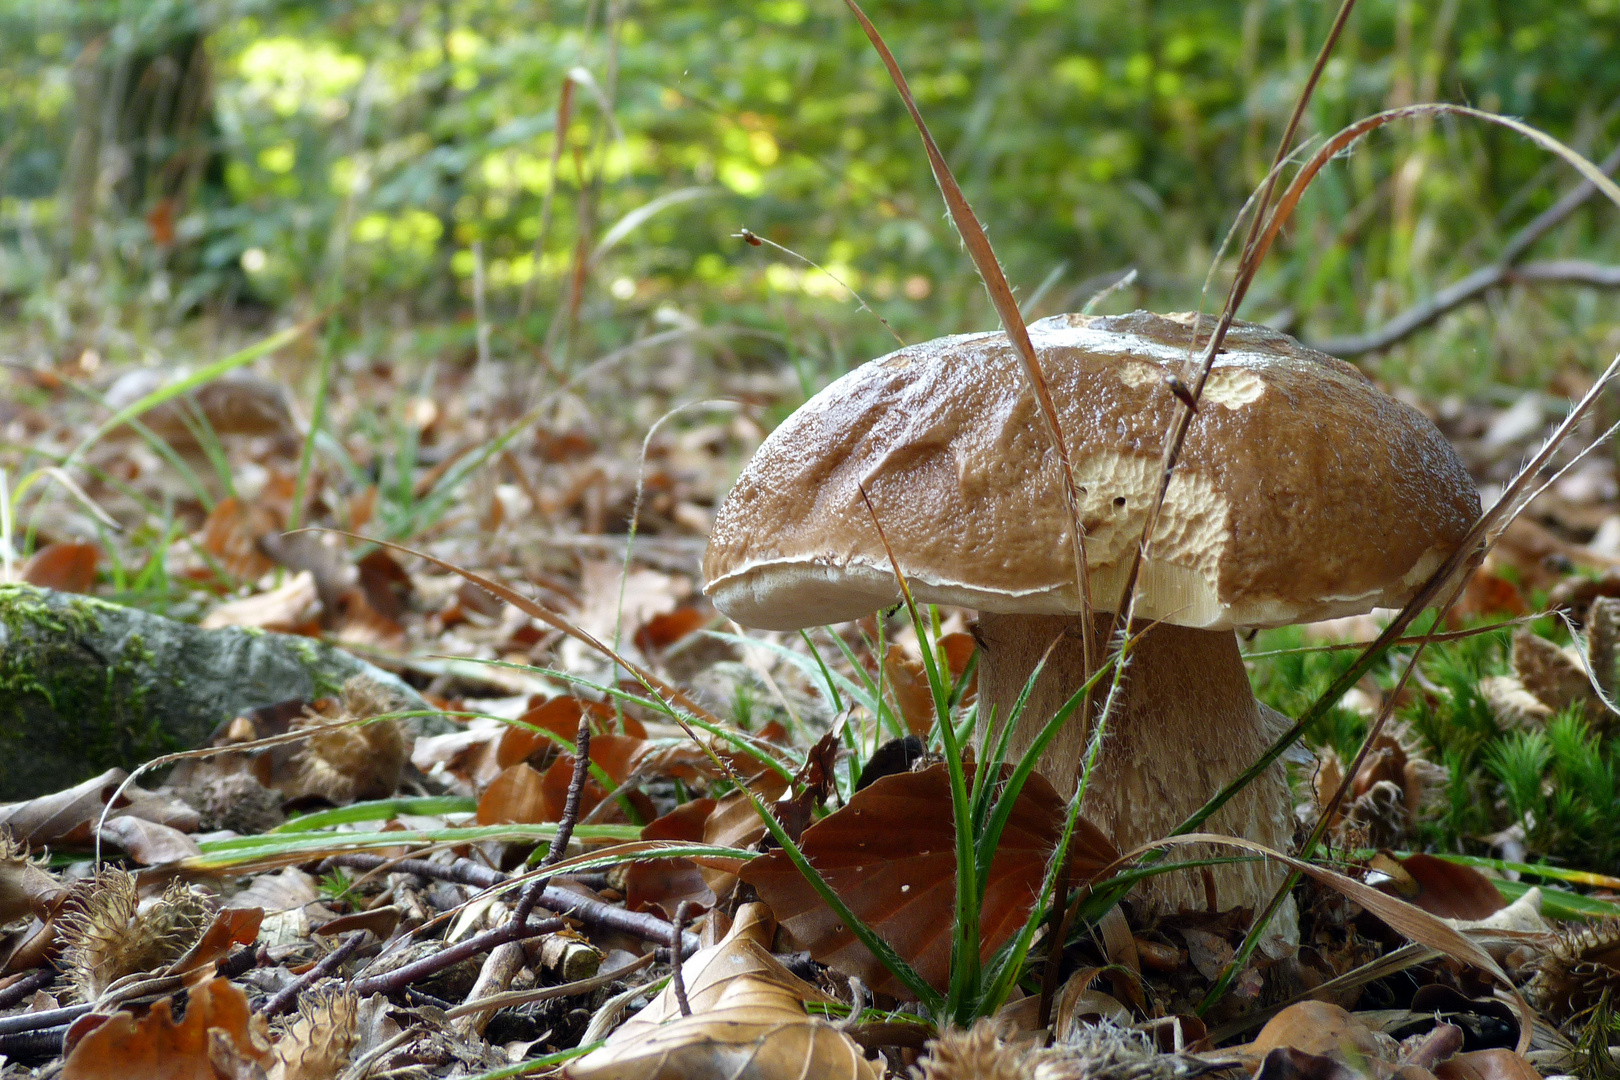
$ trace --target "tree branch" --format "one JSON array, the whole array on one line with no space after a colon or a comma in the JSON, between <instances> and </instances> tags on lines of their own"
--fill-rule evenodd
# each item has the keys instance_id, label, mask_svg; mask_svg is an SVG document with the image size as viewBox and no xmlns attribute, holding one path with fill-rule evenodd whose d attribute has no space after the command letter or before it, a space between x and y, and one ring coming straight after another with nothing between
<instances>
[{"instance_id":1,"label":"tree branch","mask_svg":"<svg viewBox=\"0 0 1620 1080\"><path fill-rule=\"evenodd\" d=\"M1597 188L1584 179L1510 238L1496 262L1475 271L1395 316L1381 327L1366 333L1330 338L1308 343L1310 347L1336 356L1349 358L1388 348L1440 318L1444 314L1475 299L1494 287L1522 281L1549 284L1572 284L1599 287L1620 287L1620 268L1576 260L1551 260L1518 265L1534 244L1592 197ZM1616 148L1600 165L1603 174L1613 176L1620 167L1620 148Z\"/></svg>"}]
</instances>

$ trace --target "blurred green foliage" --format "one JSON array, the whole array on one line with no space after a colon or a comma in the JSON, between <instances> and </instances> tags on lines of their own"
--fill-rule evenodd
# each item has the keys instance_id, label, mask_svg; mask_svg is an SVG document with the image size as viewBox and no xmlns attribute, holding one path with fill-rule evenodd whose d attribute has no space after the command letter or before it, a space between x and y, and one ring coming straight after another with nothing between
<instances>
[{"instance_id":1,"label":"blurred green foliage","mask_svg":"<svg viewBox=\"0 0 1620 1080\"><path fill-rule=\"evenodd\" d=\"M480 260L498 348L510 354L584 334L597 346L632 337L659 308L813 337L837 367L885 349L886 335L826 274L733 237L742 225L800 252L859 290L909 339L993 325L993 315L947 222L910 123L875 56L839 0L387 0L3 0L0 12L0 296L47 351L85 343L99 324L119 324L102 348L128 347L143 328L335 303L381 324L457 317L467 309ZM1336 5L1319 0L883 0L868 9L907 69L919 102L1022 294L1041 313L1075 308L1127 266L1142 278L1109 306L1192 307L1218 243L1269 162L1276 139ZM1540 151L1496 128L1443 122L1390 127L1322 175L1244 309L1310 337L1368 328L1480 264L1570 181ZM1362 0L1315 98L1305 129L1316 137L1389 105L1439 98L1512 113L1600 158L1620 135L1620 0ZM1519 286L1397 350L1391 364L1434 389L1539 378L1550 364L1613 352L1618 327L1607 295L1587 289ZM1616 257L1614 210L1593 205L1541 243L1538 256ZM551 162L559 101L571 80L569 123L554 177ZM659 208L605 245L613 225L649 203Z\"/></svg>"}]
</instances>

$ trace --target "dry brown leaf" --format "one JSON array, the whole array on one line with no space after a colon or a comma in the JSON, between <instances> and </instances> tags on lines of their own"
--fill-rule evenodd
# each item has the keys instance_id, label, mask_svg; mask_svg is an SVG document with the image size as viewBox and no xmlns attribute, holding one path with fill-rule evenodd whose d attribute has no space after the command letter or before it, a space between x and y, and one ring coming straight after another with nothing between
<instances>
[{"instance_id":1,"label":"dry brown leaf","mask_svg":"<svg viewBox=\"0 0 1620 1080\"><path fill-rule=\"evenodd\" d=\"M1256 1064L1271 1051L1282 1046L1310 1054L1332 1057L1341 1061L1351 1057L1393 1062L1397 1047L1394 1039L1375 1031L1340 1006L1320 1001L1304 1001L1290 1006L1269 1020L1247 1049Z\"/></svg>"},{"instance_id":2,"label":"dry brown leaf","mask_svg":"<svg viewBox=\"0 0 1620 1080\"><path fill-rule=\"evenodd\" d=\"M606 1045L565 1068L565 1075L575 1080L730 1080L743 1075L755 1080L799 1080L806 1077L831 1080L879 1080L883 1069L866 1059L857 1043L829 1022L805 1015L805 1002L832 1003L832 999L787 971L768 950L775 925L763 904L749 904L742 909L730 933L720 943L698 951L682 965L692 1015L682 1017L672 986L667 986L654 1001L610 1036Z\"/></svg>"},{"instance_id":3,"label":"dry brown leaf","mask_svg":"<svg viewBox=\"0 0 1620 1080\"><path fill-rule=\"evenodd\" d=\"M319 599L313 575L306 570L292 576L278 588L266 592L254 594L221 604L209 612L200 623L203 629L214 629L229 626L239 626L290 632L317 621Z\"/></svg>"},{"instance_id":4,"label":"dry brown leaf","mask_svg":"<svg viewBox=\"0 0 1620 1080\"><path fill-rule=\"evenodd\" d=\"M169 998L158 1001L147 1015L138 1019L129 1012L118 1012L79 1040L67 1057L61 1076L65 1080L232 1080L231 1072L215 1066L215 1045L222 1037L231 1054L262 1064L269 1059L261 1021L254 1021L244 994L225 980L212 979L191 989L183 1022L174 1022Z\"/></svg>"},{"instance_id":5,"label":"dry brown leaf","mask_svg":"<svg viewBox=\"0 0 1620 1080\"><path fill-rule=\"evenodd\" d=\"M526 764L521 763L503 770L479 798L476 817L478 824L483 825L506 823L537 823L545 820L545 799L542 790L543 779L540 774Z\"/></svg>"},{"instance_id":6,"label":"dry brown leaf","mask_svg":"<svg viewBox=\"0 0 1620 1080\"><path fill-rule=\"evenodd\" d=\"M0 830L0 927L31 915L42 917L48 914L55 904L66 892L66 888L54 877L29 858L26 848L15 844L4 830Z\"/></svg>"},{"instance_id":7,"label":"dry brown leaf","mask_svg":"<svg viewBox=\"0 0 1620 1080\"><path fill-rule=\"evenodd\" d=\"M742 791L735 791L721 799L706 819L701 839L703 843L743 850L751 848L765 835L766 829L752 803ZM787 790L788 780L772 770L749 779L748 786L767 806L779 800ZM703 875L707 884L717 897L727 897L736 885L735 874L704 869Z\"/></svg>"},{"instance_id":8,"label":"dry brown leaf","mask_svg":"<svg viewBox=\"0 0 1620 1080\"><path fill-rule=\"evenodd\" d=\"M645 655L656 655L692 633L703 628L713 614L701 608L688 606L654 616L641 625L632 639L636 647Z\"/></svg>"},{"instance_id":9,"label":"dry brown leaf","mask_svg":"<svg viewBox=\"0 0 1620 1080\"><path fill-rule=\"evenodd\" d=\"M148 866L178 861L201 853L197 844L193 839L177 829L131 815L123 815L109 819L99 832L103 840L117 845L141 865Z\"/></svg>"},{"instance_id":10,"label":"dry brown leaf","mask_svg":"<svg viewBox=\"0 0 1620 1080\"><path fill-rule=\"evenodd\" d=\"M934 987L944 989L948 976L955 895L955 835L947 767L941 762L921 772L889 775L855 794L849 804L804 831L800 848L852 911L885 940ZM1024 786L995 853L986 886L981 919L981 953L986 960L1023 925L1038 893L1048 859L1061 833L1065 804L1043 778L1032 774ZM864 980L874 991L908 997L905 987L872 956L779 850L752 861L740 874L772 908L787 929L819 961ZM1118 856L1101 832L1082 818L1071 843L1070 882L1082 884Z\"/></svg>"},{"instance_id":11,"label":"dry brown leaf","mask_svg":"<svg viewBox=\"0 0 1620 1080\"><path fill-rule=\"evenodd\" d=\"M22 569L21 580L27 584L64 592L89 593L95 584L96 569L100 554L96 545L87 543L58 542L48 544L36 551Z\"/></svg>"},{"instance_id":12,"label":"dry brown leaf","mask_svg":"<svg viewBox=\"0 0 1620 1080\"><path fill-rule=\"evenodd\" d=\"M1542 1080L1541 1074L1522 1056L1506 1049L1487 1049L1458 1054L1436 1066L1433 1071L1438 1080Z\"/></svg>"},{"instance_id":13,"label":"dry brown leaf","mask_svg":"<svg viewBox=\"0 0 1620 1080\"><path fill-rule=\"evenodd\" d=\"M0 828L7 829L19 843L31 848L55 845L83 843L91 838L91 831L105 805L128 775L124 770L115 768L70 788L17 803L0 804Z\"/></svg>"},{"instance_id":14,"label":"dry brown leaf","mask_svg":"<svg viewBox=\"0 0 1620 1080\"><path fill-rule=\"evenodd\" d=\"M678 858L638 861L627 866L625 878L625 905L633 911L643 911L656 906L669 918L682 901L689 901L703 909L711 908L717 899L697 865L690 860ZM717 804L716 799L702 798L686 802L642 828L641 838L645 840L676 840L697 842L702 840L707 821Z\"/></svg>"},{"instance_id":15,"label":"dry brown leaf","mask_svg":"<svg viewBox=\"0 0 1620 1080\"><path fill-rule=\"evenodd\" d=\"M1582 664L1555 644L1529 631L1520 629L1512 634L1512 666L1521 684L1552 711L1557 712L1578 703L1591 717L1599 714L1603 707Z\"/></svg>"},{"instance_id":16,"label":"dry brown leaf","mask_svg":"<svg viewBox=\"0 0 1620 1080\"><path fill-rule=\"evenodd\" d=\"M260 549L259 542L263 537L284 528L284 516L276 510L265 504L245 505L234 496L219 501L206 519L199 540L200 547L212 557L229 576L240 581L254 581L276 567L276 563Z\"/></svg>"},{"instance_id":17,"label":"dry brown leaf","mask_svg":"<svg viewBox=\"0 0 1620 1080\"><path fill-rule=\"evenodd\" d=\"M935 720L935 706L922 662L910 656L901 646L891 644L887 650L883 665L884 676L890 686L892 694L910 733L924 737L931 731Z\"/></svg>"},{"instance_id":18,"label":"dry brown leaf","mask_svg":"<svg viewBox=\"0 0 1620 1080\"><path fill-rule=\"evenodd\" d=\"M1375 860L1374 868L1390 874L1391 880L1379 887L1441 918L1464 920L1480 920L1507 906L1507 902L1489 879L1475 869L1422 853L1414 853L1398 861L1382 855Z\"/></svg>"}]
</instances>

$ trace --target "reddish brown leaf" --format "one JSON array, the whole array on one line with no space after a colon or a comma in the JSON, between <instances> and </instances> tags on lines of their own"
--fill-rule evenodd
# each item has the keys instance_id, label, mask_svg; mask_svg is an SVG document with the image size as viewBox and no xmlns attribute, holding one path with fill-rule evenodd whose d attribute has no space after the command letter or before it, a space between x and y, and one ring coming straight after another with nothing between
<instances>
[{"instance_id":1,"label":"reddish brown leaf","mask_svg":"<svg viewBox=\"0 0 1620 1080\"><path fill-rule=\"evenodd\" d=\"M1542 1080L1542 1075L1524 1058L1508 1049L1488 1049L1459 1054L1435 1066L1434 1073L1438 1080Z\"/></svg>"},{"instance_id":2,"label":"reddish brown leaf","mask_svg":"<svg viewBox=\"0 0 1620 1080\"><path fill-rule=\"evenodd\" d=\"M259 541L266 535L281 528L282 520L279 514L263 506L245 507L236 497L228 497L218 503L205 521L200 539L200 547L216 560L228 575L240 581L254 581L275 567L276 563L259 548Z\"/></svg>"},{"instance_id":3,"label":"reddish brown leaf","mask_svg":"<svg viewBox=\"0 0 1620 1080\"><path fill-rule=\"evenodd\" d=\"M939 647L943 653L953 682L960 680L977 648L976 642L970 634L960 633L945 634L938 642ZM976 698L977 672L975 672L962 698L963 705L969 704Z\"/></svg>"},{"instance_id":4,"label":"reddish brown leaf","mask_svg":"<svg viewBox=\"0 0 1620 1080\"><path fill-rule=\"evenodd\" d=\"M204 934L184 955L167 969L166 974L177 975L203 971L224 958L234 947L251 944L256 941L265 913L261 907L232 907L218 911Z\"/></svg>"},{"instance_id":5,"label":"reddish brown leaf","mask_svg":"<svg viewBox=\"0 0 1620 1080\"><path fill-rule=\"evenodd\" d=\"M121 768L112 770L67 789L18 803L0 804L0 827L7 829L18 842L31 848L79 843L90 839L93 826L107 802L128 775Z\"/></svg>"},{"instance_id":6,"label":"reddish brown leaf","mask_svg":"<svg viewBox=\"0 0 1620 1080\"><path fill-rule=\"evenodd\" d=\"M633 638L634 645L645 654L655 654L666 649L688 635L702 628L711 616L703 610L695 607L681 607L674 611L653 616L637 630Z\"/></svg>"},{"instance_id":7,"label":"reddish brown leaf","mask_svg":"<svg viewBox=\"0 0 1620 1080\"><path fill-rule=\"evenodd\" d=\"M852 911L899 952L933 987L944 988L948 975L955 894L955 835L947 768L941 763L921 772L886 776L856 794L847 805L805 831L800 847ZM1049 856L1061 833L1065 803L1042 777L1031 775L1019 798L992 860L982 909L981 952L986 959L1021 927L1034 902ZM873 958L779 850L753 861L741 872L796 938L817 959L845 973L859 976L877 991L904 997L906 988ZM1114 847L1099 830L1082 819L1071 843L1070 882L1083 883L1117 856Z\"/></svg>"},{"instance_id":8,"label":"reddish brown leaf","mask_svg":"<svg viewBox=\"0 0 1620 1080\"><path fill-rule=\"evenodd\" d=\"M92 543L59 542L48 544L37 551L22 568L22 580L31 585L65 592L88 593L94 585L100 550Z\"/></svg>"},{"instance_id":9,"label":"reddish brown leaf","mask_svg":"<svg viewBox=\"0 0 1620 1080\"><path fill-rule=\"evenodd\" d=\"M696 864L687 859L658 859L631 863L626 872L626 905L637 912L656 905L669 917L682 900L687 900L703 908L711 907L717 898ZM717 804L716 800L704 798L683 803L643 828L640 837L645 840L668 840L701 841L707 820Z\"/></svg>"},{"instance_id":10,"label":"reddish brown leaf","mask_svg":"<svg viewBox=\"0 0 1620 1080\"><path fill-rule=\"evenodd\" d=\"M893 697L911 733L924 737L931 731L935 720L935 706L922 662L913 658L899 645L889 645L883 664L884 675L890 685Z\"/></svg>"},{"instance_id":11,"label":"reddish brown leaf","mask_svg":"<svg viewBox=\"0 0 1620 1080\"><path fill-rule=\"evenodd\" d=\"M520 763L503 770L479 798L476 818L480 825L507 823L538 823L546 820L542 776L527 765Z\"/></svg>"},{"instance_id":12,"label":"reddish brown leaf","mask_svg":"<svg viewBox=\"0 0 1620 1080\"><path fill-rule=\"evenodd\" d=\"M161 1000L142 1018L120 1011L80 1039L67 1058L61 1076L66 1080L215 1080L234 1073L215 1068L214 1058L224 1051L248 1062L267 1063L270 1057L262 1032L262 1020L255 1026L244 994L225 980L214 979L191 990L183 1022L175 1024L169 999Z\"/></svg>"},{"instance_id":13,"label":"reddish brown leaf","mask_svg":"<svg viewBox=\"0 0 1620 1080\"><path fill-rule=\"evenodd\" d=\"M1507 902L1489 879L1478 870L1422 853L1414 853L1396 862L1400 872L1383 889L1438 917L1465 920L1480 920L1507 906Z\"/></svg>"}]
</instances>

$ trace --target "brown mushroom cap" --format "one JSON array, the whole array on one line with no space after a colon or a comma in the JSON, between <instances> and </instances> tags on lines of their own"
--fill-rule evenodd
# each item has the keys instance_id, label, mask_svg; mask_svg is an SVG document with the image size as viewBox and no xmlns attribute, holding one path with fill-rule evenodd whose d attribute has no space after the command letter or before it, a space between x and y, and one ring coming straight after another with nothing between
<instances>
[{"instance_id":1,"label":"brown mushroom cap","mask_svg":"<svg viewBox=\"0 0 1620 1080\"><path fill-rule=\"evenodd\" d=\"M1069 514L1041 418L1004 333L939 338L874 360L829 385L776 429L750 461L717 514L703 566L708 593L722 612L751 627L790 629L854 619L900 600L890 563L859 491L863 484L917 599L1003 613L1077 614ZM1176 470L1139 587L1137 616L1210 630L1311 621L1401 604L1457 545L1480 512L1476 488L1447 441L1422 413L1383 394L1355 368L1263 326L1235 323L1213 368ZM1118 317L1054 316L1029 327L1070 448L1080 498L1093 602L1104 611L1116 601L1157 484L1164 436L1177 404L1165 376L1190 377L1191 318L1138 312Z\"/></svg>"}]
</instances>

